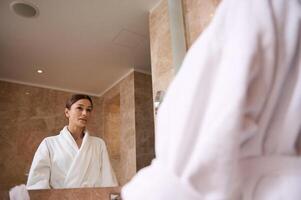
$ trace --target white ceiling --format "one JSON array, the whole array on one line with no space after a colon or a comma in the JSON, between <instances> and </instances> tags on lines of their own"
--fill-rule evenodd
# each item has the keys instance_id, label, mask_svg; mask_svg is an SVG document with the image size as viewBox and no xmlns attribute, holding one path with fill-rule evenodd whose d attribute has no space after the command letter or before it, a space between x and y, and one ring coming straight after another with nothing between
<instances>
[{"instance_id":1,"label":"white ceiling","mask_svg":"<svg viewBox=\"0 0 301 200\"><path fill-rule=\"evenodd\" d=\"M100 95L134 68L138 71L150 72L150 53L149 46L148 13L160 0L42 0L25 0L39 8L39 15L34 18L26 18L16 15L10 8L11 0L0 0L0 80L3 80L75 92L81 92L96 96ZM39 75L36 71L41 68L45 73Z\"/></svg>"}]
</instances>

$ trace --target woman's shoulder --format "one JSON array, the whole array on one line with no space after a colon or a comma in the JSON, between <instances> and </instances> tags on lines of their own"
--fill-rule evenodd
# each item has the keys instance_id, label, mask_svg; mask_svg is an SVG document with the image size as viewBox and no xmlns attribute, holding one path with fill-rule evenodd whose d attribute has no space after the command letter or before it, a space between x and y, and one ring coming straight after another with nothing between
<instances>
[{"instance_id":1,"label":"woman's shoulder","mask_svg":"<svg viewBox=\"0 0 301 200\"><path fill-rule=\"evenodd\" d=\"M92 142L99 145L105 145L105 144L104 140L99 137L94 136L90 136L90 138L91 142Z\"/></svg>"},{"instance_id":2,"label":"woman's shoulder","mask_svg":"<svg viewBox=\"0 0 301 200\"><path fill-rule=\"evenodd\" d=\"M45 152L51 150L51 147L53 143L56 143L53 141L57 141L57 136L49 136L45 138L41 141L41 142L38 147L38 150L37 151L41 152Z\"/></svg>"},{"instance_id":3,"label":"woman's shoulder","mask_svg":"<svg viewBox=\"0 0 301 200\"><path fill-rule=\"evenodd\" d=\"M41 146L45 145L49 147L59 142L59 135L55 135L53 136L49 136L44 138L41 143L40 145L43 145Z\"/></svg>"},{"instance_id":4,"label":"woman's shoulder","mask_svg":"<svg viewBox=\"0 0 301 200\"><path fill-rule=\"evenodd\" d=\"M59 137L59 135L52 135L54 136L49 136L43 139L43 143L45 140L45 142L57 140Z\"/></svg>"},{"instance_id":5,"label":"woman's shoulder","mask_svg":"<svg viewBox=\"0 0 301 200\"><path fill-rule=\"evenodd\" d=\"M93 136L89 135L91 140L94 141L104 143L104 140L102 138L95 136Z\"/></svg>"}]
</instances>

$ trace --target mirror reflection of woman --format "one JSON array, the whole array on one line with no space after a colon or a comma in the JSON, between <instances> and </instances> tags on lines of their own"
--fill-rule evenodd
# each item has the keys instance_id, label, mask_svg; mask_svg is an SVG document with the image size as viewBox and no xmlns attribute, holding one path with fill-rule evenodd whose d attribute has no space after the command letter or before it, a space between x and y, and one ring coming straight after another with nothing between
<instances>
[{"instance_id":1,"label":"mirror reflection of woman","mask_svg":"<svg viewBox=\"0 0 301 200\"><path fill-rule=\"evenodd\" d=\"M86 128L88 122L90 118L93 108L93 103L90 97L86 95L75 94L66 102L65 115L68 119L68 125L63 128L58 135L45 138L39 146L35 154L31 167L27 183L27 189L69 188L92 187L112 187L118 185L114 172L111 166L106 146L103 140L97 137L90 136Z\"/></svg>"}]
</instances>

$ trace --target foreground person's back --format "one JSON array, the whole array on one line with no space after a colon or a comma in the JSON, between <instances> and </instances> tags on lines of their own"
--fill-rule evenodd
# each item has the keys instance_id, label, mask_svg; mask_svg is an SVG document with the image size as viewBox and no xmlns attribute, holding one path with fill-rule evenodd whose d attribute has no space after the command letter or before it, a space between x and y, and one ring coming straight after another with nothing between
<instances>
[{"instance_id":1,"label":"foreground person's back","mask_svg":"<svg viewBox=\"0 0 301 200\"><path fill-rule=\"evenodd\" d=\"M301 0L251 0L247 1L233 0L223 0L212 23L190 49L181 69L171 85L158 114L156 136L156 158L150 166L140 171L129 184L123 188L123 199L128 200L141 199L148 200L173 199L171 200L234 199L254 200L301 199L301 160L298 155L301 148L299 144L301 117Z\"/></svg>"}]
</instances>

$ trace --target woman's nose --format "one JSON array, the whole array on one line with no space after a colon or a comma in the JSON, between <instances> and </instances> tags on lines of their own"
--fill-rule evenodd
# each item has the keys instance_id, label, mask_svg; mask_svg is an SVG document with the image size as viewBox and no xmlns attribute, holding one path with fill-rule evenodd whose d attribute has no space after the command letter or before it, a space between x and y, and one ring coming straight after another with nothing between
<instances>
[{"instance_id":1,"label":"woman's nose","mask_svg":"<svg viewBox=\"0 0 301 200\"><path fill-rule=\"evenodd\" d=\"M82 112L82 113L85 117L86 115L87 117L88 111L84 109Z\"/></svg>"}]
</instances>

